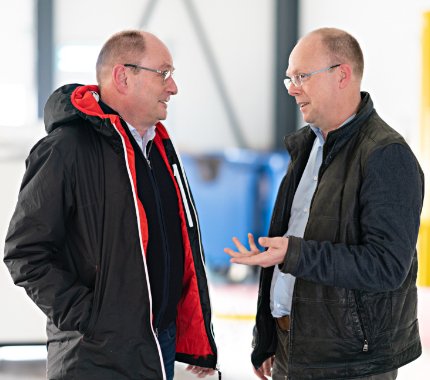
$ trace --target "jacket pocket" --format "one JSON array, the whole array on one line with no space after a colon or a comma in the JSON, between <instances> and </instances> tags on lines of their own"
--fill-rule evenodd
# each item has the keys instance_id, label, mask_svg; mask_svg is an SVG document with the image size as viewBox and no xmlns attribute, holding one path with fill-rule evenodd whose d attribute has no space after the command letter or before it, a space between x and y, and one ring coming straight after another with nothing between
<instances>
[{"instance_id":1,"label":"jacket pocket","mask_svg":"<svg viewBox=\"0 0 430 380\"><path fill-rule=\"evenodd\" d=\"M93 334L99 314L100 307L101 301L101 272L100 265L96 265L96 276L93 296L93 300L92 305L91 312L87 327L83 333L84 337L91 338Z\"/></svg>"},{"instance_id":2,"label":"jacket pocket","mask_svg":"<svg viewBox=\"0 0 430 380\"><path fill-rule=\"evenodd\" d=\"M352 296L353 297L349 299L352 300L351 314L352 318L353 329L355 333L362 341L362 352L368 352L369 348L369 335L366 326L366 321L364 309L360 295L355 291L351 291Z\"/></svg>"}]
</instances>

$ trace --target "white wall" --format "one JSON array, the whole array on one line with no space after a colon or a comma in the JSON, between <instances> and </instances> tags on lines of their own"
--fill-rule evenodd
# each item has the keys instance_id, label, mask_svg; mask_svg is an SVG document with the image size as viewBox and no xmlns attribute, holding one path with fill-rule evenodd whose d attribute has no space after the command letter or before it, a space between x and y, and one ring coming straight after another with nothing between
<instances>
[{"instance_id":1,"label":"white wall","mask_svg":"<svg viewBox=\"0 0 430 380\"><path fill-rule=\"evenodd\" d=\"M269 148L271 142L273 125L272 119L273 109L272 89L273 79L273 20L274 14L273 1L245 0L192 0L195 6L223 77L231 102L250 147L257 149ZM216 150L237 145L206 59L183 0L158 0L146 29L160 37L167 45L171 51L176 69L175 76L180 92L169 102L169 114L166 124L173 135L178 146L183 150L199 151ZM56 21L57 41L58 47L80 44L92 45L96 52L110 35L120 30L138 27L148 1L130 0L126 1L84 0L57 0L56 5ZM72 73L59 73L57 84L69 82L94 82L94 57L88 64L88 72Z\"/></svg>"},{"instance_id":2,"label":"white wall","mask_svg":"<svg viewBox=\"0 0 430 380\"><path fill-rule=\"evenodd\" d=\"M364 53L365 67L362 89L371 93L377 111L383 119L404 136L414 149L418 149L419 142L421 59L421 39L422 17L423 11L430 11L430 0L351 0L347 1L341 0L300 0L301 7L300 30L302 35L317 27L332 26L347 30L358 39Z\"/></svg>"},{"instance_id":3,"label":"white wall","mask_svg":"<svg viewBox=\"0 0 430 380\"><path fill-rule=\"evenodd\" d=\"M35 30L35 25L33 17L33 0L18 0L16 1L4 2L0 3L0 45L1 49L0 70L0 127L7 126L20 127L34 120L37 116L36 109L35 72L34 42Z\"/></svg>"}]
</instances>

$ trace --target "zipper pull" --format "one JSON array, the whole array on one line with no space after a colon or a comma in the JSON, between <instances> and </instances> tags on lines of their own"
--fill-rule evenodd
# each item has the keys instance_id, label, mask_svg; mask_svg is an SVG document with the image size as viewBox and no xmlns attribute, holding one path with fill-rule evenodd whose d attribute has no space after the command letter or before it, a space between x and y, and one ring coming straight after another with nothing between
<instances>
[{"instance_id":1,"label":"zipper pull","mask_svg":"<svg viewBox=\"0 0 430 380\"><path fill-rule=\"evenodd\" d=\"M369 351L368 350L368 341L366 340L364 340L364 343L362 351L365 352Z\"/></svg>"},{"instance_id":2,"label":"zipper pull","mask_svg":"<svg viewBox=\"0 0 430 380\"><path fill-rule=\"evenodd\" d=\"M147 144L145 150L146 155L144 155L148 164L149 168L152 169L151 167L150 158L150 154L152 147L153 143L153 139L151 139Z\"/></svg>"}]
</instances>

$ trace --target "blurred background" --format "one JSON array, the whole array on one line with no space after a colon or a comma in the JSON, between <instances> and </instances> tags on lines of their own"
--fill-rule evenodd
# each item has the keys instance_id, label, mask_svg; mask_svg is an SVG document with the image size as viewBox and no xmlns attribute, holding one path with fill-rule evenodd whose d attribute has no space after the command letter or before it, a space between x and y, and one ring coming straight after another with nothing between
<instances>
[{"instance_id":1,"label":"blurred background","mask_svg":"<svg viewBox=\"0 0 430 380\"><path fill-rule=\"evenodd\" d=\"M365 56L363 90L370 92L377 110L384 120L405 137L420 161L428 180L430 176L430 0L264 0L91 0L14 0L0 3L0 170L0 246L1 250L24 170L24 161L32 145L44 135L43 106L50 93L62 84L75 82L86 84L95 84L95 62L102 44L114 33L123 29L142 28L155 34L168 46L174 59L175 77L179 91L169 104L169 115L165 123L182 154L200 217L210 283L221 369L225 379L250 379L254 377L249 360L257 292L257 273L245 267L231 266L222 249L231 245L231 236L237 236L243 240L249 230L258 236L266 233L277 188L290 159L283 149L282 137L304 125L292 99L288 95L283 84L289 54L297 39L315 28L329 26L345 29L359 40ZM44 379L46 352L43 314L30 302L23 290L14 286L4 265L0 265L0 380ZM425 379L430 368L430 196L427 191L420 234L419 315L424 352L421 358L399 370L399 379ZM178 363L176 379L193 379Z\"/></svg>"}]
</instances>

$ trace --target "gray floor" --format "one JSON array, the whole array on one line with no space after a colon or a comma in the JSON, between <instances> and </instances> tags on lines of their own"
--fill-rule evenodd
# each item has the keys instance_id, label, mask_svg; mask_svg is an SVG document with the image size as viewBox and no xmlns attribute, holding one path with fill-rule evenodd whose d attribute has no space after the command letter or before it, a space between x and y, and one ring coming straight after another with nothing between
<instances>
[{"instance_id":1,"label":"gray floor","mask_svg":"<svg viewBox=\"0 0 430 380\"><path fill-rule=\"evenodd\" d=\"M0 380L39 380L45 378L45 361L18 362L0 361Z\"/></svg>"},{"instance_id":2,"label":"gray floor","mask_svg":"<svg viewBox=\"0 0 430 380\"><path fill-rule=\"evenodd\" d=\"M215 294L219 292L218 296L222 296L223 300L218 309L217 316L214 321L216 337L219 348L219 361L223 375L223 380L244 380L257 379L253 374L249 359L252 327L253 323L249 318L247 313L255 305L253 297L249 294L256 289L250 287L248 291L243 289L220 289L211 293ZM0 361L0 380L40 380L45 379L45 365L44 361L24 362L12 362ZM415 380L428 379L430 371L430 346L425 344L423 355L417 360L400 369L398 380ZM198 378L185 370L185 365L177 363L175 369L175 380L189 380ZM240 307L240 305L249 305L242 310L242 314L236 314L237 306L231 307L233 303ZM211 380L219 379L217 376L206 377ZM228 309L232 310L227 314Z\"/></svg>"}]
</instances>

